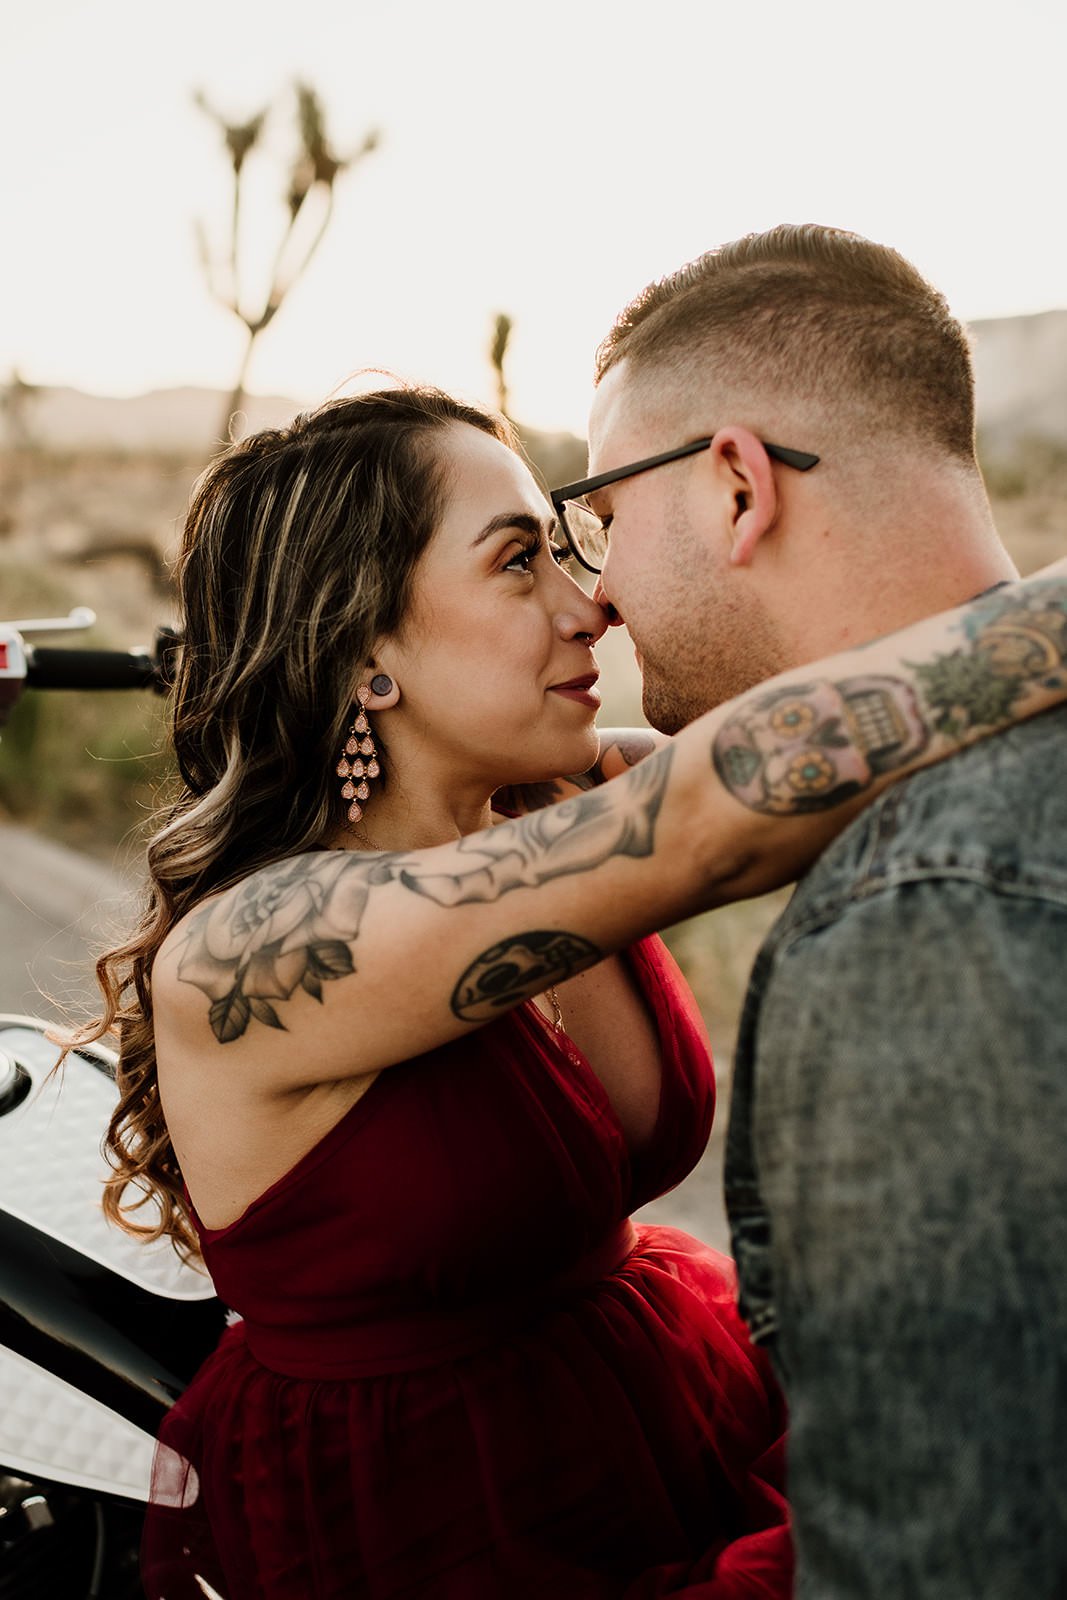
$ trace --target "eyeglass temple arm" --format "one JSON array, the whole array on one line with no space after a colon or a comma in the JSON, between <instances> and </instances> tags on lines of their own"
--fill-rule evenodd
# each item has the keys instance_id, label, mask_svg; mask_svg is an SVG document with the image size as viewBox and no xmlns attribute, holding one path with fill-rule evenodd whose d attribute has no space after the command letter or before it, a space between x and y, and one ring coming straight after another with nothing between
<instances>
[{"instance_id":1,"label":"eyeglass temple arm","mask_svg":"<svg viewBox=\"0 0 1067 1600\"><path fill-rule=\"evenodd\" d=\"M639 474L652 468L709 448L712 440L706 439L693 442L682 446L598 475L592 478L580 480L550 491L550 497L554 505L563 500L579 498L611 484Z\"/></svg>"},{"instance_id":2,"label":"eyeglass temple arm","mask_svg":"<svg viewBox=\"0 0 1067 1600\"><path fill-rule=\"evenodd\" d=\"M805 472L809 470L819 463L820 457L815 454L799 451L767 442L761 440L768 455L786 465L798 471Z\"/></svg>"},{"instance_id":3,"label":"eyeglass temple arm","mask_svg":"<svg viewBox=\"0 0 1067 1600\"><path fill-rule=\"evenodd\" d=\"M551 502L558 513L562 501L580 497L639 473L711 447L712 440L706 439L693 442L684 446L596 476L559 487L550 491ZM820 457L816 454L800 451L765 441L761 441L771 457L798 471L808 471L820 462Z\"/></svg>"}]
</instances>

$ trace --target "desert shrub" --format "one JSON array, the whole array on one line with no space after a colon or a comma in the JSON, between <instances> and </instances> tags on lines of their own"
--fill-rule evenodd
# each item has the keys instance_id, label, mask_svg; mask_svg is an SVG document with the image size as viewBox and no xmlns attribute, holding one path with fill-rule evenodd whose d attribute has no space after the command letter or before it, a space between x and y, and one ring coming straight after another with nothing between
<instances>
[{"instance_id":1,"label":"desert shrub","mask_svg":"<svg viewBox=\"0 0 1067 1600\"><path fill-rule=\"evenodd\" d=\"M107 860L126 842L131 849L170 774L170 761L164 753L164 702L150 693L53 691L24 693L0 737L0 814ZM6 561L0 569L3 617L66 613L77 600L73 581L52 569ZM71 637L69 643L88 647L125 648L130 642L99 625L90 632ZM58 645L64 641L57 635L41 642Z\"/></svg>"},{"instance_id":2,"label":"desert shrub","mask_svg":"<svg viewBox=\"0 0 1067 1600\"><path fill-rule=\"evenodd\" d=\"M1008 449L996 449L979 435L979 456L988 491L994 500L1016 500L1028 495L1055 495L1061 498L1067 491L1067 442L1038 435L1027 435L1020 438Z\"/></svg>"}]
</instances>

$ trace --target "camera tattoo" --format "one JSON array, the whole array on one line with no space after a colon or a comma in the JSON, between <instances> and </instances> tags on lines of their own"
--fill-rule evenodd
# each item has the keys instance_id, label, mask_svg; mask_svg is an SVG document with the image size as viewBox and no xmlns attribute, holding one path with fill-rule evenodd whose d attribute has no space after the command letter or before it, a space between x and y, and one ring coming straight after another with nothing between
<instances>
[{"instance_id":1,"label":"camera tattoo","mask_svg":"<svg viewBox=\"0 0 1067 1600\"><path fill-rule=\"evenodd\" d=\"M461 1020L479 1024L490 1021L519 1001L532 997L602 959L602 952L588 940L567 932L531 931L498 942L476 959L462 975L451 996L451 1010Z\"/></svg>"},{"instance_id":2,"label":"camera tattoo","mask_svg":"<svg viewBox=\"0 0 1067 1600\"><path fill-rule=\"evenodd\" d=\"M1033 584L1027 594L993 592L970 607L957 626L965 641L957 650L938 653L929 661L903 664L914 676L860 675L839 681L817 680L753 696L718 730L712 753L715 769L727 790L752 809L769 814L794 815L828 809L867 789L875 776L906 765L939 735L946 749L961 745L973 728L1006 726L1017 717L1019 703L1033 687L1060 688L1067 679L1067 586L1061 579Z\"/></svg>"}]
</instances>

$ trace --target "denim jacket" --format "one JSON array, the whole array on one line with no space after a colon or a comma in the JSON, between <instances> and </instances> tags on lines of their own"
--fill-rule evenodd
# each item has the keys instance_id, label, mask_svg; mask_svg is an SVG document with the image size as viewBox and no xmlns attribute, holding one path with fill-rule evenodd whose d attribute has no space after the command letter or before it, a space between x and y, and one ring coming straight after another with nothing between
<instances>
[{"instance_id":1,"label":"denim jacket","mask_svg":"<svg viewBox=\"0 0 1067 1600\"><path fill-rule=\"evenodd\" d=\"M798 889L757 958L742 1020L727 1149L727 1196L744 1313L755 1339L769 1346L790 1405L789 1476L802 1600L1062 1600L1067 1594L1067 709L1036 719L891 788L828 849Z\"/></svg>"}]
</instances>

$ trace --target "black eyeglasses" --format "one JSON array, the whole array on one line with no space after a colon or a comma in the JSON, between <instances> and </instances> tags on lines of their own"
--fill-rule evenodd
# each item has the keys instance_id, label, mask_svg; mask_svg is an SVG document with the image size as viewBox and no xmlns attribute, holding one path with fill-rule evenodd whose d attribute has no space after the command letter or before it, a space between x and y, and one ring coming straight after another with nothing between
<instances>
[{"instance_id":1,"label":"black eyeglasses","mask_svg":"<svg viewBox=\"0 0 1067 1600\"><path fill-rule=\"evenodd\" d=\"M601 572L607 545L607 529L602 521L584 501L586 495L612 484L668 463L710 448L713 439L702 438L626 466L550 490L550 500L570 549L580 564L595 575ZM805 473L819 463L820 456L761 441L768 455L781 463Z\"/></svg>"}]
</instances>

